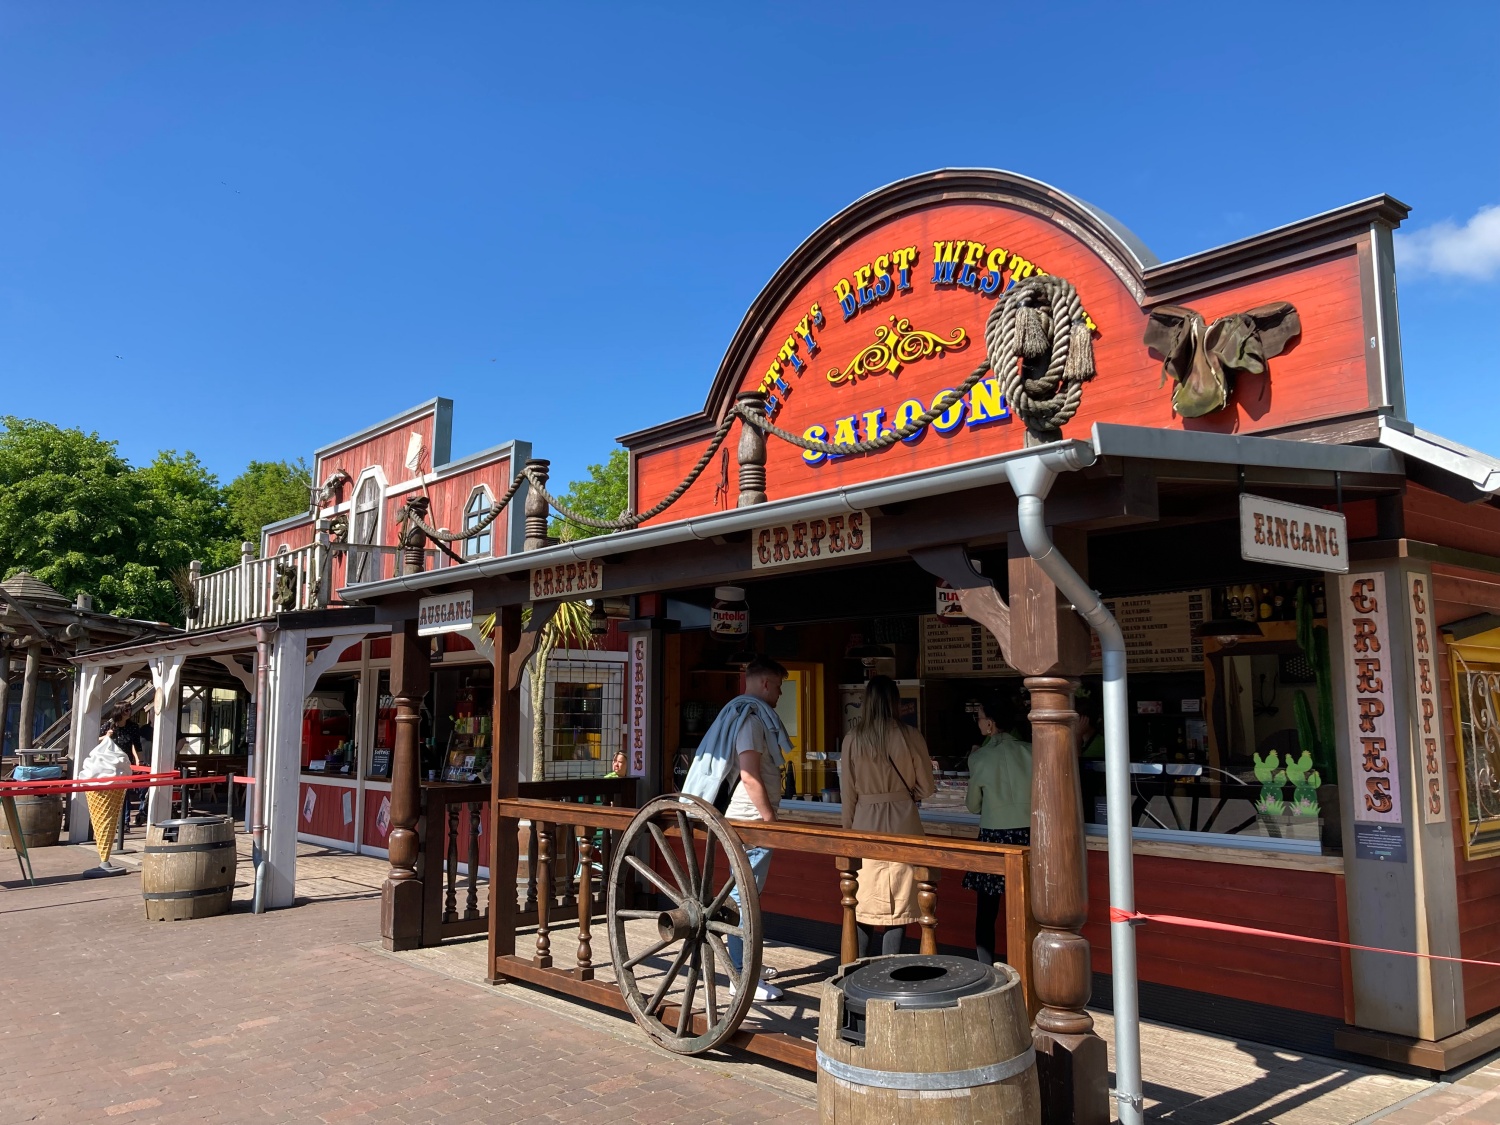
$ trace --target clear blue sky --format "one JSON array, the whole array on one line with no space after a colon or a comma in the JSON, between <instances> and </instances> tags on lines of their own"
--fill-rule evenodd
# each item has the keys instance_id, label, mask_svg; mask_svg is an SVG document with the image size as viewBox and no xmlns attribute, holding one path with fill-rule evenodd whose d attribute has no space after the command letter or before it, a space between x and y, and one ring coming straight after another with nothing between
<instances>
[{"instance_id":1,"label":"clear blue sky","mask_svg":"<svg viewBox=\"0 0 1500 1125\"><path fill-rule=\"evenodd\" d=\"M252 458L292 457L437 393L455 399L455 454L528 437L564 481L607 453L617 434L697 409L736 324L767 277L812 229L868 189L940 166L999 166L1050 182L1112 212L1168 260L1384 191L1414 207L1399 288L1411 412L1418 424L1500 453L1495 332L1500 306L1500 210L1500 87L1493 51L1500 38L1500 4L1148 4L529 5L484 3L88 3L6 0L0 7L0 411L99 430L138 462L164 447L193 450L226 480Z\"/></svg>"}]
</instances>

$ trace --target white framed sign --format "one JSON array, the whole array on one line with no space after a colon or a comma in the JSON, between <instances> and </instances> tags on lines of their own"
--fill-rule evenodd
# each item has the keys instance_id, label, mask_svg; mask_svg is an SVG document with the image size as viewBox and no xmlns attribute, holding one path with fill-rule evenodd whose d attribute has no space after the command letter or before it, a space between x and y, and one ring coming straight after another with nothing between
<instances>
[{"instance_id":1,"label":"white framed sign","mask_svg":"<svg viewBox=\"0 0 1500 1125\"><path fill-rule=\"evenodd\" d=\"M869 553L871 549L868 514L862 510L788 522L755 529L752 533L751 548L751 561L753 569L767 569Z\"/></svg>"},{"instance_id":2,"label":"white framed sign","mask_svg":"<svg viewBox=\"0 0 1500 1125\"><path fill-rule=\"evenodd\" d=\"M468 630L473 626L473 590L462 590L420 599L418 609L418 636L428 636Z\"/></svg>"},{"instance_id":3,"label":"white framed sign","mask_svg":"<svg viewBox=\"0 0 1500 1125\"><path fill-rule=\"evenodd\" d=\"M629 659L628 668L629 684L627 694L629 704L627 776L642 777L646 774L646 758L650 739L652 695L651 688L651 636L649 632L629 633Z\"/></svg>"},{"instance_id":4,"label":"white framed sign","mask_svg":"<svg viewBox=\"0 0 1500 1125\"><path fill-rule=\"evenodd\" d=\"M1385 577L1380 571L1340 576L1338 586L1344 609L1344 626L1338 639L1344 650L1340 664L1347 679L1345 689L1348 738L1343 767L1354 780L1352 784L1357 858L1406 861L1406 854L1397 737L1394 719Z\"/></svg>"},{"instance_id":5,"label":"white framed sign","mask_svg":"<svg viewBox=\"0 0 1500 1125\"><path fill-rule=\"evenodd\" d=\"M1427 573L1410 572L1407 576L1411 621L1412 655L1416 708L1416 752L1421 789L1420 797L1424 823L1441 823L1447 819L1443 779L1444 767L1441 714L1439 710L1437 657L1430 599L1431 579Z\"/></svg>"},{"instance_id":6,"label":"white framed sign","mask_svg":"<svg viewBox=\"0 0 1500 1125\"><path fill-rule=\"evenodd\" d=\"M1327 572L1347 573L1349 569L1347 550L1347 524L1344 516L1323 509L1288 503L1243 493L1240 498L1240 533L1242 559Z\"/></svg>"},{"instance_id":7,"label":"white framed sign","mask_svg":"<svg viewBox=\"0 0 1500 1125\"><path fill-rule=\"evenodd\" d=\"M531 572L531 600L570 599L601 591L603 586L603 563L597 559L584 562L571 562L533 568Z\"/></svg>"}]
</instances>

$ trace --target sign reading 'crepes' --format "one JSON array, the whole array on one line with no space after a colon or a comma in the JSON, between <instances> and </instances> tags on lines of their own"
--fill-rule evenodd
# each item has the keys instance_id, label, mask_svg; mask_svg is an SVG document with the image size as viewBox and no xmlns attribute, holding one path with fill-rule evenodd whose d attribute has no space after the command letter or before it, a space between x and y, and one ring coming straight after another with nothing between
<instances>
[{"instance_id":1,"label":"sign reading 'crepes'","mask_svg":"<svg viewBox=\"0 0 1500 1125\"><path fill-rule=\"evenodd\" d=\"M427 636L467 630L473 626L473 590L463 590L421 599L418 608L418 635Z\"/></svg>"},{"instance_id":2,"label":"sign reading 'crepes'","mask_svg":"<svg viewBox=\"0 0 1500 1125\"><path fill-rule=\"evenodd\" d=\"M1242 555L1244 559L1327 572L1347 573L1349 566L1346 549L1347 535L1346 521L1342 515L1321 509L1283 502L1243 493L1240 498L1240 528Z\"/></svg>"},{"instance_id":3,"label":"sign reading 'crepes'","mask_svg":"<svg viewBox=\"0 0 1500 1125\"><path fill-rule=\"evenodd\" d=\"M601 591L603 586L603 563L597 560L585 561L532 568L531 573L531 596L533 601L560 598L571 598Z\"/></svg>"},{"instance_id":4,"label":"sign reading 'crepes'","mask_svg":"<svg viewBox=\"0 0 1500 1125\"><path fill-rule=\"evenodd\" d=\"M756 528L753 532L751 562L754 569L772 568L846 557L871 552L868 514L862 510Z\"/></svg>"},{"instance_id":5,"label":"sign reading 'crepes'","mask_svg":"<svg viewBox=\"0 0 1500 1125\"><path fill-rule=\"evenodd\" d=\"M1419 774L1423 788L1421 796L1424 823L1441 823L1447 819L1443 782L1444 762L1442 743L1442 728L1437 690L1437 671L1434 628L1430 602L1431 579L1426 573L1412 572L1407 575L1412 631L1413 663L1416 709L1416 748L1420 763Z\"/></svg>"},{"instance_id":6,"label":"sign reading 'crepes'","mask_svg":"<svg viewBox=\"0 0 1500 1125\"><path fill-rule=\"evenodd\" d=\"M1353 778L1357 857L1405 862L1401 783L1392 706L1390 643L1384 574L1376 572L1342 576L1339 580L1339 593L1344 604L1345 626L1339 638L1344 650L1341 664L1348 679L1345 686L1349 735L1347 765ZM1360 834L1359 825L1371 826L1372 831Z\"/></svg>"}]
</instances>

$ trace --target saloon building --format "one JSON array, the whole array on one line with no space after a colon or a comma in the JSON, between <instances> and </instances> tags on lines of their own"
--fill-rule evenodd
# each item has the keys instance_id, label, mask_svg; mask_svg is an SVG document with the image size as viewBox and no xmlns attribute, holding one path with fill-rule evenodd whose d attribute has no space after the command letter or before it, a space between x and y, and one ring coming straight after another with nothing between
<instances>
[{"instance_id":1,"label":"saloon building","mask_svg":"<svg viewBox=\"0 0 1500 1125\"><path fill-rule=\"evenodd\" d=\"M1012 927L1004 956L1035 974L1037 1025L1087 1078L1101 1063L1083 1006L1111 1003L1110 830L1128 828L1136 910L1231 926L1209 931L1151 922L1134 930L1142 1014L1294 1048L1360 1054L1444 1071L1500 1045L1500 968L1267 938L1255 929L1438 957L1500 961L1500 803L1494 779L1500 740L1500 462L1417 428L1407 415L1392 239L1408 208L1382 195L1189 257L1162 263L1118 221L1066 193L1007 171L945 170L903 180L858 199L797 246L750 306L693 413L626 436L636 527L576 542L548 542L543 499L533 490L523 537L511 502L507 548L424 570L339 569L340 598L389 635L391 678L362 722L392 706L391 865L383 924L390 945L441 940L419 888L442 874L417 862L418 833L435 831L419 726L433 648L416 624L424 602L453 598L498 621L493 669L472 679L474 714L489 716L496 746L480 854L508 890L525 815L518 670L538 625L561 599L626 599L630 690L622 726L639 800L674 789L715 711L736 694L748 652L768 653L790 670L780 709L793 739L780 808L786 824L838 824L840 743L869 674L892 675L937 764L938 794L921 809L928 839L978 835L963 798L976 699L1031 705L1040 829L1030 848L1033 929ZM761 904L769 933L824 949L839 949L842 873L833 856L777 856ZM492 974L604 1000L590 969L562 971L514 930L530 903L496 892L488 909ZM1107 723L1099 614L1081 620L1094 590L1123 634L1127 653L1124 714ZM938 947L972 948L974 901L952 870L936 887ZM390 471L378 484L383 520L414 486ZM344 486L358 539L363 461ZM386 658L375 642L342 640L367 669ZM302 778L318 802L356 781ZM796 1062L812 1058L806 1043L767 1047ZM1125 785L1106 795L1104 755Z\"/></svg>"}]
</instances>

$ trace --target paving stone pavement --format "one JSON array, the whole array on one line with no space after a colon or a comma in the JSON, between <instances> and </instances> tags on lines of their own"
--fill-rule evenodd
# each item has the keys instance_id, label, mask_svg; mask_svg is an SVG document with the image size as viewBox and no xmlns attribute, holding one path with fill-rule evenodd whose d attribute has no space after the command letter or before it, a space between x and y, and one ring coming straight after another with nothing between
<instances>
[{"instance_id":1,"label":"paving stone pavement","mask_svg":"<svg viewBox=\"0 0 1500 1125\"><path fill-rule=\"evenodd\" d=\"M292 909L253 917L242 904L223 918L152 924L144 919L137 873L96 881L78 877L98 860L91 848L55 847L34 852L39 887L15 879L11 853L0 853L0 927L5 955L0 975L8 1010L0 1025L0 1123L74 1123L403 1122L570 1123L574 1125L811 1123L816 1120L812 1085L799 1081L781 1089L745 1077L753 1069L731 1058L692 1065L516 998L445 978L363 947L378 930L378 900L360 894L307 902Z\"/></svg>"}]
</instances>

